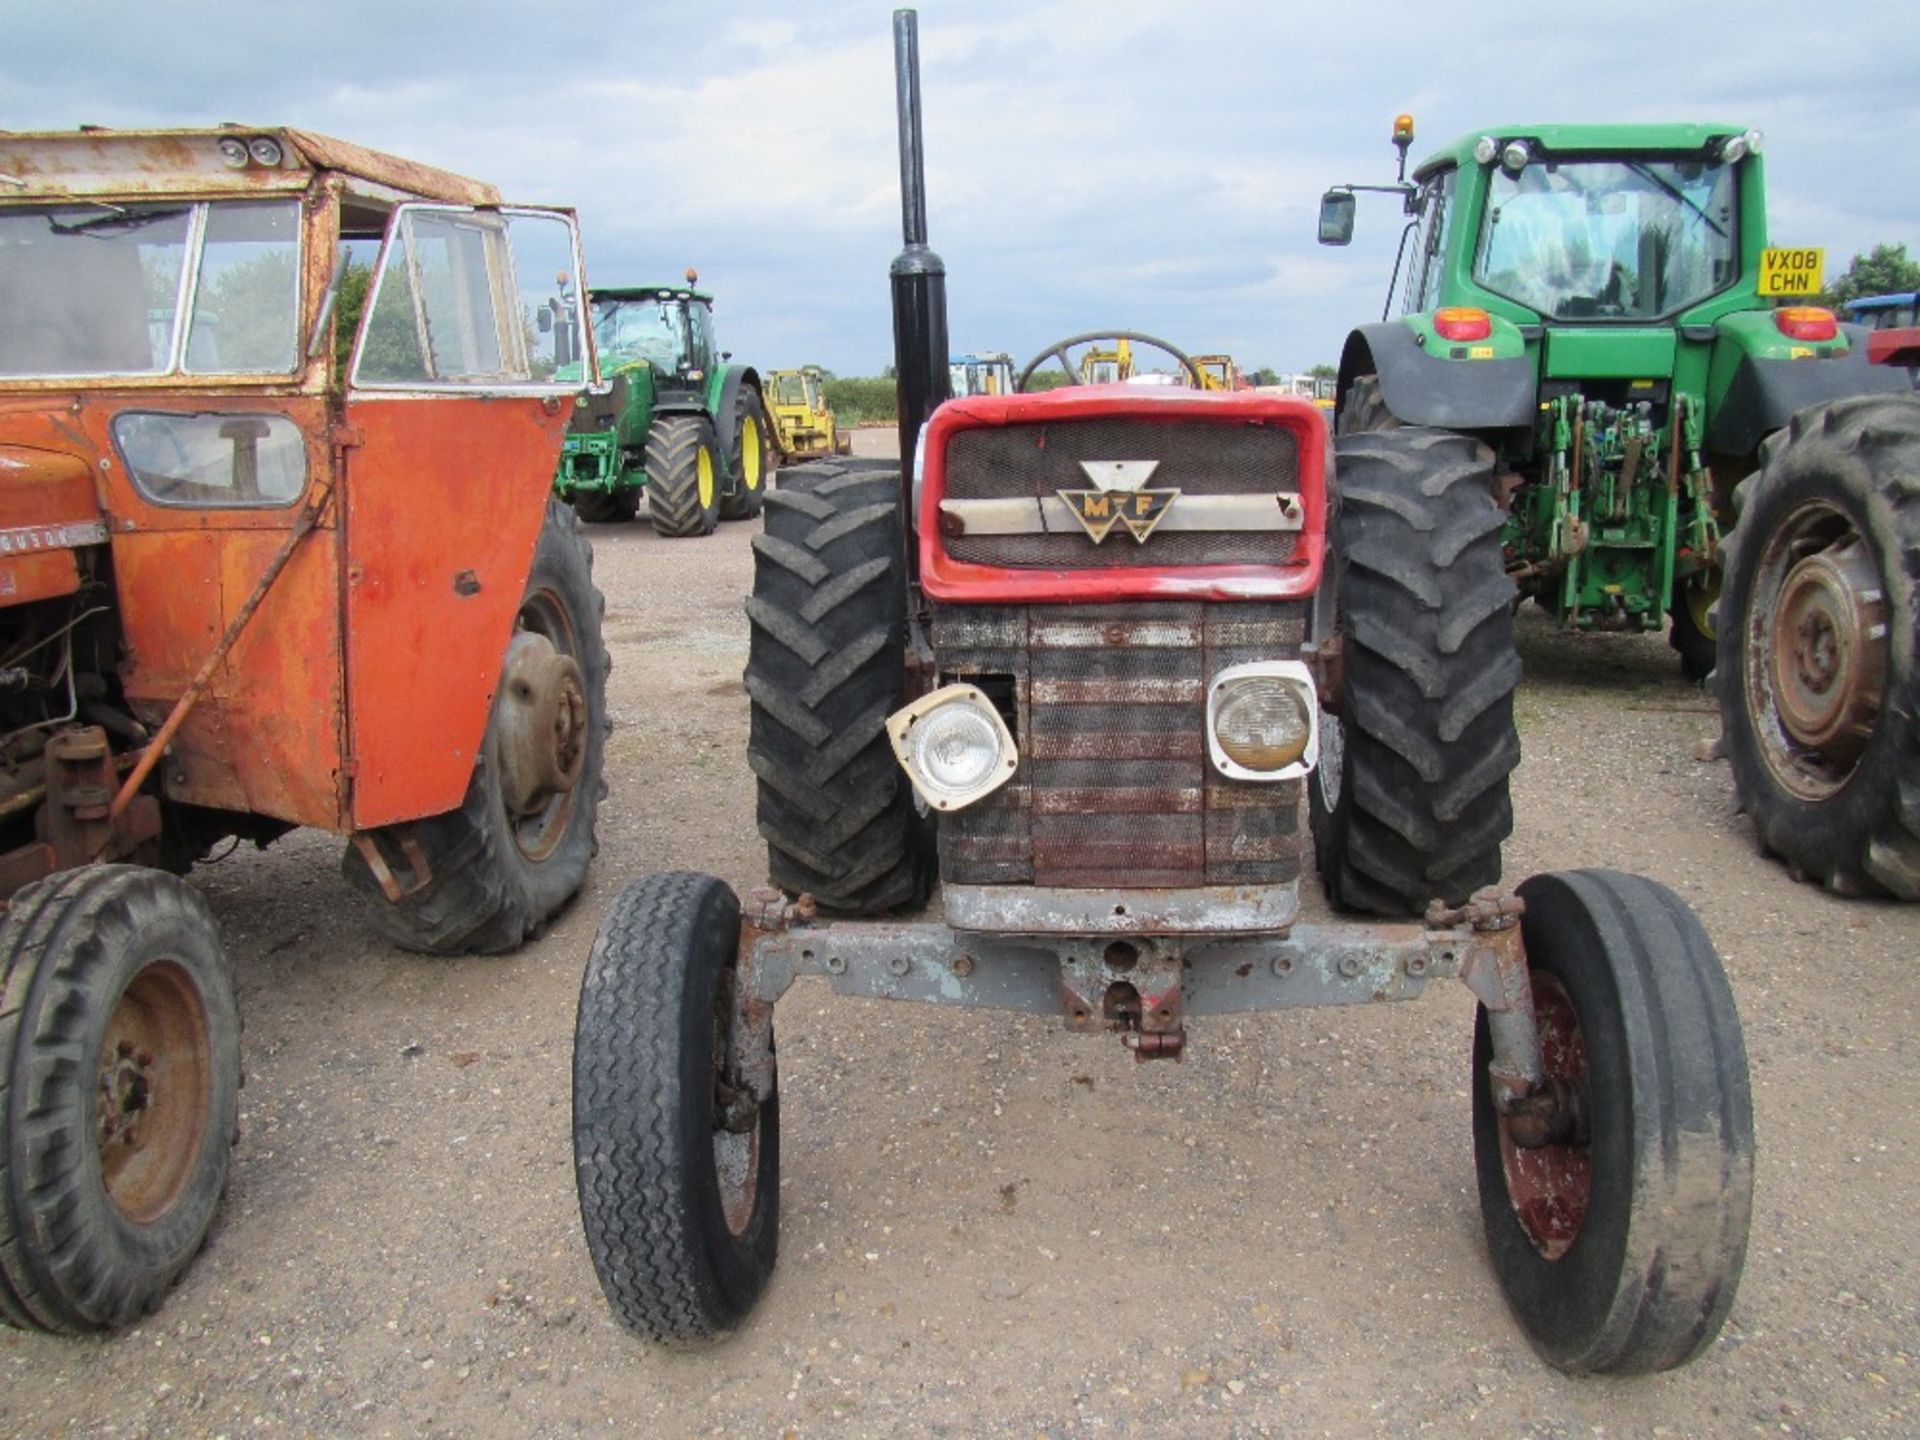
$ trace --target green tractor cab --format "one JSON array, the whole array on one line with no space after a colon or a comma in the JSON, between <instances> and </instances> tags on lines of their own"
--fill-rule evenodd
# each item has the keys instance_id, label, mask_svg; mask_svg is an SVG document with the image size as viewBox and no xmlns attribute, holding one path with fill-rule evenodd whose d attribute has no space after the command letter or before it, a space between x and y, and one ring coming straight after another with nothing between
<instances>
[{"instance_id":1,"label":"green tractor cab","mask_svg":"<svg viewBox=\"0 0 1920 1440\"><path fill-rule=\"evenodd\" d=\"M729 354L714 350L711 295L693 288L698 275L690 268L684 285L596 288L588 292L591 327L608 389L581 402L556 473L555 492L589 522L628 521L637 515L643 489L654 530L669 537L707 535L721 519L743 519L758 515L774 468L760 378L752 367L728 364Z\"/></svg>"},{"instance_id":2,"label":"green tractor cab","mask_svg":"<svg viewBox=\"0 0 1920 1440\"><path fill-rule=\"evenodd\" d=\"M1808 303L1821 290L1821 251L1768 246L1761 134L1731 124L1499 126L1446 145L1405 176L1413 122L1403 115L1394 127L1401 174L1392 185L1335 187L1321 201L1321 243L1350 241L1358 190L1399 195L1406 218L1382 321L1352 330L1339 365L1339 435L1409 426L1470 434L1493 453L1509 571L1521 589L1572 629L1658 630L1667 626L1685 672L1698 680L1715 673L1739 792L1767 848L1836 889L1920 897L1920 810L1901 812L1897 782L1916 750L1911 582L1920 516L1900 504L1920 458L1920 409L1900 372L1869 364L1863 331ZM1734 520L1743 512L1788 527L1788 541ZM1782 492L1808 496L1841 489L1812 515Z\"/></svg>"}]
</instances>

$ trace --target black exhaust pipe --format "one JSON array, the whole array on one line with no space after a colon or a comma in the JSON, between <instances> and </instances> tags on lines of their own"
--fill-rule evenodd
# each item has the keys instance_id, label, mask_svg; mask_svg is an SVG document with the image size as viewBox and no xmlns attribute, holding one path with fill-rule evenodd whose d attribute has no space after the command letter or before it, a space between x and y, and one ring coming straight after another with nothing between
<instances>
[{"instance_id":1,"label":"black exhaust pipe","mask_svg":"<svg viewBox=\"0 0 1920 1440\"><path fill-rule=\"evenodd\" d=\"M904 249L890 266L894 329L896 396L903 486L909 488L917 438L930 413L951 394L944 262L928 247L916 11L902 8L893 14Z\"/></svg>"}]
</instances>

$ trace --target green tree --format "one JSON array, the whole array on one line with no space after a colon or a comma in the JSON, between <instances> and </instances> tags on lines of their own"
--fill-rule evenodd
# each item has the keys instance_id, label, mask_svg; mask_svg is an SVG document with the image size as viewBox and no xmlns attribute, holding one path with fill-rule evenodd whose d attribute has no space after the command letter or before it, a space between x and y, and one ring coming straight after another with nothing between
<instances>
[{"instance_id":1,"label":"green tree","mask_svg":"<svg viewBox=\"0 0 1920 1440\"><path fill-rule=\"evenodd\" d=\"M1846 270L1832 280L1822 300L1831 307L1837 308L1846 301L1866 296L1920 291L1920 261L1909 260L1906 244L1878 244L1867 254L1855 254Z\"/></svg>"},{"instance_id":2,"label":"green tree","mask_svg":"<svg viewBox=\"0 0 1920 1440\"><path fill-rule=\"evenodd\" d=\"M1274 386L1279 383L1279 374L1269 366L1263 366L1249 373L1246 377L1251 384L1258 387Z\"/></svg>"},{"instance_id":3,"label":"green tree","mask_svg":"<svg viewBox=\"0 0 1920 1440\"><path fill-rule=\"evenodd\" d=\"M1322 361L1312 366L1307 374L1317 379L1337 379L1339 374L1336 366Z\"/></svg>"}]
</instances>

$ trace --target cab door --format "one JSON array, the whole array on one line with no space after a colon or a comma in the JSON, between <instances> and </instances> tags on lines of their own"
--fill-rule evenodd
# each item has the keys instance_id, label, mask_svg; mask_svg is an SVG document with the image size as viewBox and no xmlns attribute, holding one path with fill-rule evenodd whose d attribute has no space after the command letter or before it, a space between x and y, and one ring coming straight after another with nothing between
<instances>
[{"instance_id":1,"label":"cab door","mask_svg":"<svg viewBox=\"0 0 1920 1440\"><path fill-rule=\"evenodd\" d=\"M578 393L599 378L581 303L585 293L577 229L570 211L409 205L395 211L370 289L350 371L339 445L344 522L347 701L352 824L362 829L443 813L459 805L467 789L547 505L563 436Z\"/></svg>"}]
</instances>

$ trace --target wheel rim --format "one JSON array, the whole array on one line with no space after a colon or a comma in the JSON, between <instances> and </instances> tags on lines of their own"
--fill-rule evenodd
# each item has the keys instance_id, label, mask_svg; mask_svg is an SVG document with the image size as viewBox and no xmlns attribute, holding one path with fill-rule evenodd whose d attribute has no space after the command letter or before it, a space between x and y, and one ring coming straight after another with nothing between
<instances>
[{"instance_id":1,"label":"wheel rim","mask_svg":"<svg viewBox=\"0 0 1920 1440\"><path fill-rule=\"evenodd\" d=\"M1829 799L1848 783L1879 719L1888 665L1888 616L1886 592L1863 536L1844 512L1817 502L1801 507L1774 533L1757 563L1745 648L1747 701L1765 763L1785 790L1809 802Z\"/></svg>"},{"instance_id":2,"label":"wheel rim","mask_svg":"<svg viewBox=\"0 0 1920 1440\"><path fill-rule=\"evenodd\" d=\"M1696 632L1710 640L1715 638L1716 631L1713 612L1720 593L1720 586L1717 578L1711 580L1687 585L1685 592L1685 602L1692 625Z\"/></svg>"},{"instance_id":3,"label":"wheel rim","mask_svg":"<svg viewBox=\"0 0 1920 1440\"><path fill-rule=\"evenodd\" d=\"M757 491L762 481L762 462L763 458L760 428L757 421L750 415L743 419L741 431L742 474L745 489L749 492Z\"/></svg>"},{"instance_id":4,"label":"wheel rim","mask_svg":"<svg viewBox=\"0 0 1920 1440\"><path fill-rule=\"evenodd\" d=\"M95 1101L95 1134L103 1185L114 1208L131 1223L146 1225L164 1215L178 1200L198 1162L208 1122L213 1064L205 1003L189 972L175 961L165 960L146 965L126 987L109 1017L101 1045Z\"/></svg>"},{"instance_id":5,"label":"wheel rim","mask_svg":"<svg viewBox=\"0 0 1920 1440\"><path fill-rule=\"evenodd\" d=\"M700 445L696 455L697 491L700 507L704 510L712 507L715 500L715 474L711 451L704 445Z\"/></svg>"},{"instance_id":6,"label":"wheel rim","mask_svg":"<svg viewBox=\"0 0 1920 1440\"><path fill-rule=\"evenodd\" d=\"M1339 803L1343 780L1344 746L1344 730L1340 719L1323 710L1319 718L1319 755L1314 774L1323 807L1328 814L1334 813Z\"/></svg>"},{"instance_id":7,"label":"wheel rim","mask_svg":"<svg viewBox=\"0 0 1920 1440\"><path fill-rule=\"evenodd\" d=\"M1521 1229L1538 1252L1549 1261L1561 1258L1577 1239L1586 1216L1591 1190L1591 1154L1588 1146L1568 1143L1526 1148L1514 1143L1508 1117L1499 1117L1499 1143L1508 1196ZM1586 1046L1572 1001L1558 979L1536 968L1530 975L1544 1081L1562 1082L1569 1092L1584 1097L1588 1071Z\"/></svg>"},{"instance_id":8,"label":"wheel rim","mask_svg":"<svg viewBox=\"0 0 1920 1440\"><path fill-rule=\"evenodd\" d=\"M523 600L503 677L503 723L497 727L496 756L503 805L516 848L531 862L543 861L559 846L571 821L589 739L590 719L571 618L562 600L551 590L539 590Z\"/></svg>"},{"instance_id":9,"label":"wheel rim","mask_svg":"<svg viewBox=\"0 0 1920 1440\"><path fill-rule=\"evenodd\" d=\"M743 1236L751 1223L757 1197L761 1122L757 1108L751 1125L743 1132L730 1129L725 1120L741 1096L729 1081L728 1043L733 1023L735 972L728 968L716 993L713 1020L714 1087L711 1125L714 1165L722 1214L729 1233L737 1239Z\"/></svg>"}]
</instances>

